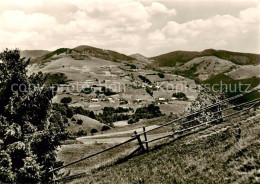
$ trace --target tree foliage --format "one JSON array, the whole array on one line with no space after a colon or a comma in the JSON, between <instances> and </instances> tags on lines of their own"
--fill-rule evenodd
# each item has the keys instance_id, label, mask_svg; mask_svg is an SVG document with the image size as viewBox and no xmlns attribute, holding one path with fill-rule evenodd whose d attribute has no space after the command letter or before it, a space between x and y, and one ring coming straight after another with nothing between
<instances>
[{"instance_id":1,"label":"tree foliage","mask_svg":"<svg viewBox=\"0 0 260 184\"><path fill-rule=\"evenodd\" d=\"M49 173L52 167L58 167L63 163L56 161L55 151L60 144L60 141L65 139L66 135L64 128L65 119L60 112L52 108L51 100L55 93L56 89L49 86L45 86L46 77L43 73L33 74L28 77L26 68L30 62L24 58L20 58L20 50L11 50L5 49L0 55L0 83L0 182L11 183L35 183L40 182L47 183L52 179L53 175Z\"/></svg>"},{"instance_id":2,"label":"tree foliage","mask_svg":"<svg viewBox=\"0 0 260 184\"><path fill-rule=\"evenodd\" d=\"M65 97L61 99L60 102L66 104L71 103L72 102L72 98L70 97Z\"/></svg>"}]
</instances>

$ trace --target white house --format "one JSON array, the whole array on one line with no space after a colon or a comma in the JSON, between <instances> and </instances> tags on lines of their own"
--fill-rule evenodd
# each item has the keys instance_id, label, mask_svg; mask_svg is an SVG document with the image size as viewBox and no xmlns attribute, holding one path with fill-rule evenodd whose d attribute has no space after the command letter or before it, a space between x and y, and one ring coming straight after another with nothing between
<instances>
[{"instance_id":1,"label":"white house","mask_svg":"<svg viewBox=\"0 0 260 184\"><path fill-rule=\"evenodd\" d=\"M93 102L97 102L100 101L96 98L92 98L91 101Z\"/></svg>"}]
</instances>

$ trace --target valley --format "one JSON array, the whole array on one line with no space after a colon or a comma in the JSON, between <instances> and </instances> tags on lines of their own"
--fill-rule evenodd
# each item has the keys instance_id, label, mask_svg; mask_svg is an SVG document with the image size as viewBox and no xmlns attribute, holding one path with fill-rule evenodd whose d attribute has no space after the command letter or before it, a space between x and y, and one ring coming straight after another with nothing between
<instances>
[{"instance_id":1,"label":"valley","mask_svg":"<svg viewBox=\"0 0 260 184\"><path fill-rule=\"evenodd\" d=\"M225 83L234 85L241 81L250 84L250 89L256 88L259 84L259 64L251 65L257 61L250 61L248 65L243 63L237 64L236 62L221 58L215 55L209 55L196 57L188 55L189 60L173 66L163 66L157 65L158 58L147 58L139 54L128 56L118 53L95 48L87 46L80 46L75 49L61 49L32 59L31 64L28 69L28 73L41 72L52 75L47 82L58 86L58 90L56 95L52 101L55 104L65 105L67 109L71 109L73 113L68 119L67 129L69 133L70 138L62 144L57 153L59 160L62 160L66 164L93 153L123 142L127 140L133 135L134 131L142 132L144 127L148 130L155 128L164 123L186 114L197 100L201 98L200 94L206 84L212 85L221 81ZM122 157L130 154L136 146L133 142L127 145L116 149L97 158L90 159L61 170L69 175L93 172L101 166L112 164ZM166 135L173 130L169 127L165 127L164 129L156 131L149 135L150 140ZM160 112L156 115L145 110L151 104L158 108ZM207 105L213 102L210 99L219 94L212 94L208 93L204 100ZM259 93L255 92L249 99L255 98L259 98ZM72 99L67 102L63 103L64 98ZM192 140L196 141L200 138L190 138L188 142ZM79 183L85 182L83 178ZM204 136L208 137L207 133Z\"/></svg>"}]
</instances>

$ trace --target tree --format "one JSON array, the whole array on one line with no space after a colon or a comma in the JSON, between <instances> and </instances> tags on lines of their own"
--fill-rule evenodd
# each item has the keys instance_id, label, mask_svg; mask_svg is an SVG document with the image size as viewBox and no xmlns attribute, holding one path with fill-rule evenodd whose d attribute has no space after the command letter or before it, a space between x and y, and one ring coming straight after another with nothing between
<instances>
[{"instance_id":1,"label":"tree","mask_svg":"<svg viewBox=\"0 0 260 184\"><path fill-rule=\"evenodd\" d=\"M11 50L5 49L0 55L0 83L0 151L0 183L35 183L39 182L46 183L52 180L53 175L49 173L51 168L61 166L61 162L56 161L56 150L62 140L66 139L65 127L65 119L59 112L52 108L51 99L56 93L56 88L51 86L45 86L46 77L43 73L33 74L28 77L26 68L30 62L24 58L20 58L20 50Z\"/></svg>"},{"instance_id":2,"label":"tree","mask_svg":"<svg viewBox=\"0 0 260 184\"><path fill-rule=\"evenodd\" d=\"M177 98L177 99L181 99L185 101L188 100L187 96L185 96L187 95L181 92L176 92L178 93L175 93L171 96Z\"/></svg>"},{"instance_id":3,"label":"tree","mask_svg":"<svg viewBox=\"0 0 260 184\"><path fill-rule=\"evenodd\" d=\"M65 97L61 99L60 102L64 104L66 104L71 103L72 99L71 97Z\"/></svg>"},{"instance_id":4,"label":"tree","mask_svg":"<svg viewBox=\"0 0 260 184\"><path fill-rule=\"evenodd\" d=\"M164 78L166 76L162 73L158 73L158 75L160 78Z\"/></svg>"},{"instance_id":5,"label":"tree","mask_svg":"<svg viewBox=\"0 0 260 184\"><path fill-rule=\"evenodd\" d=\"M93 134L98 132L98 130L94 128L92 130L91 128L91 133L93 136Z\"/></svg>"}]
</instances>

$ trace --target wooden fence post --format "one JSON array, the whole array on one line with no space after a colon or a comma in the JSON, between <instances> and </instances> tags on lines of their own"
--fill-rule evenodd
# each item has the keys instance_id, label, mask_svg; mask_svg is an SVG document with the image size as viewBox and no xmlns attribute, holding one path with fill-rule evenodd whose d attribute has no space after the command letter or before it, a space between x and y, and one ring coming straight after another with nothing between
<instances>
[{"instance_id":1,"label":"wooden fence post","mask_svg":"<svg viewBox=\"0 0 260 184\"><path fill-rule=\"evenodd\" d=\"M146 148L146 151L149 151L148 142L147 135L146 134L145 127L143 127L144 136Z\"/></svg>"},{"instance_id":2,"label":"wooden fence post","mask_svg":"<svg viewBox=\"0 0 260 184\"><path fill-rule=\"evenodd\" d=\"M138 141L139 145L143 152L145 152L145 149L140 138L140 135L137 135L137 134L136 130L134 133L136 137L136 138Z\"/></svg>"}]
</instances>

